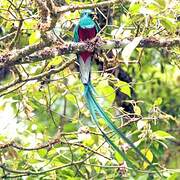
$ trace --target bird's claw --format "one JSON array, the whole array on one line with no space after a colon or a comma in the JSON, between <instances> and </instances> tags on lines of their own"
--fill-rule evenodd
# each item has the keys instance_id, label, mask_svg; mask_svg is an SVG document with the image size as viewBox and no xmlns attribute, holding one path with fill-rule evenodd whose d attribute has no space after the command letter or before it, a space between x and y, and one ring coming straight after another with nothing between
<instances>
[{"instance_id":1,"label":"bird's claw","mask_svg":"<svg viewBox=\"0 0 180 180\"><path fill-rule=\"evenodd\" d=\"M85 48L88 52L93 52L95 48L94 46L94 42L91 40L86 40L85 43L86 43Z\"/></svg>"},{"instance_id":2,"label":"bird's claw","mask_svg":"<svg viewBox=\"0 0 180 180\"><path fill-rule=\"evenodd\" d=\"M90 40L86 40L85 43L86 43L85 48L86 50L90 52L95 52L93 51L102 45L102 41L100 37L98 36L96 36L96 37Z\"/></svg>"}]
</instances>

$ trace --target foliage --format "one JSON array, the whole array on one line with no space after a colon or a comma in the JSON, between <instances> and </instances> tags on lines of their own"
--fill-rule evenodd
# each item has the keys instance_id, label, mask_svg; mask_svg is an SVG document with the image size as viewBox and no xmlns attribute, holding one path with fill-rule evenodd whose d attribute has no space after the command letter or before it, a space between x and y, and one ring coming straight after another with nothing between
<instances>
[{"instance_id":1,"label":"foliage","mask_svg":"<svg viewBox=\"0 0 180 180\"><path fill-rule=\"evenodd\" d=\"M113 49L113 58L108 58L109 62L113 61L112 68L116 68L117 62L132 78L132 82L126 82L107 71L99 71L99 67L93 62L92 81L98 93L98 101L116 125L122 129L124 133L158 169L162 176L158 176L150 166L139 158L126 144L109 130L101 119L99 119L101 126L117 145L123 147L129 160L137 166L139 170L135 171L126 165L121 156L108 145L92 121L83 96L83 87L79 79L79 74L75 71L74 63L61 71L33 80L22 82L0 92L0 168L0 177L5 178L12 177L22 179L66 179L70 180L89 179L119 179L119 178L140 180L164 178L170 180L176 180L180 175L180 158L178 154L179 148L179 117L180 111L179 106L180 92L179 94L180 79L178 59L180 52L179 46L165 48L137 48L141 38L173 39L178 37L180 23L178 19L180 6L177 1L165 0L143 1L128 1L111 6L112 13L106 13L102 7L95 8L96 13L103 13L112 23L107 22L101 32L100 36L105 39L122 39L129 38L134 40L123 49ZM0 42L1 52L7 52L44 41L44 36L48 34L57 40L68 42L73 40L73 28L78 19L80 10L63 12L53 29L48 31L41 29L43 23L40 19L41 13L37 5L37 1L33 2L29 0L0 1L0 23L2 31L0 38L15 32L13 36ZM17 65L2 75L2 70L0 66L0 88L5 86L17 78L26 79L58 67L70 59L76 58L74 54L68 54L42 61ZM122 101L128 102L133 108L134 112L129 113L117 104L117 89L128 97ZM67 5L78 5L91 3L93 1L72 1L66 0ZM100 53L99 58L106 63L107 59ZM136 97L131 94L133 87ZM94 0L95 4L103 1ZM99 26L102 21L98 21ZM106 56L109 51L105 51Z\"/></svg>"}]
</instances>

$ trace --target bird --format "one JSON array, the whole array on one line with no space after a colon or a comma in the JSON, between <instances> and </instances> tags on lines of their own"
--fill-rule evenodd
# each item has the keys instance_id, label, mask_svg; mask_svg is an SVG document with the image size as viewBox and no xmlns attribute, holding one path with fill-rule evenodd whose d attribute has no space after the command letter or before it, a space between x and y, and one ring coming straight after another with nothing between
<instances>
[{"instance_id":1,"label":"bird","mask_svg":"<svg viewBox=\"0 0 180 180\"><path fill-rule=\"evenodd\" d=\"M152 166L152 164L132 142L124 134L112 121L99 104L96 99L97 94L91 82L91 67L93 59L94 53L93 51L85 50L77 53L77 61L79 65L80 78L84 86L84 95L86 102L88 108L90 112L91 118L98 128L107 142L112 146L114 150L118 152L124 159L127 163L130 166L134 169L136 168L134 164L127 158L127 156L122 148L117 146L106 134L100 126L97 115L102 118L110 129L121 138L145 161L151 166ZM99 28L97 24L93 19L93 16L94 12L89 9L85 9L87 10L82 10L79 21L75 27L74 30L74 42L89 42L96 37L99 31Z\"/></svg>"}]
</instances>

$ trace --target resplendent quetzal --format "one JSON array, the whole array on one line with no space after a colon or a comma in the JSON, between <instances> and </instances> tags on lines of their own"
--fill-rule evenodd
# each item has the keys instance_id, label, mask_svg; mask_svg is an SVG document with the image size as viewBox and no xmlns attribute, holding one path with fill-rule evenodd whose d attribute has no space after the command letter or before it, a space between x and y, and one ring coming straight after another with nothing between
<instances>
[{"instance_id":1,"label":"resplendent quetzal","mask_svg":"<svg viewBox=\"0 0 180 180\"><path fill-rule=\"evenodd\" d=\"M107 125L110 129L127 143L143 160L147 162L151 165L151 163L141 152L122 132L121 130L117 128L117 127L111 120L98 103L95 97L96 93L93 86L92 86L90 78L91 76L91 65L93 58L94 52L90 52L86 50L87 51L78 52L77 55L77 59L78 61L81 80L84 85L84 94L86 101L88 107L93 121L95 123L105 139L124 159L128 164L129 166L133 167L134 171L135 166L132 163L127 157L122 149L116 145L112 141L105 133L100 126L98 120L97 115L98 115L105 121ZM99 29L97 25L94 21L92 15L93 17L93 12L90 10L83 10L81 13L79 23L75 26L74 33L74 41L77 42L82 42L80 41L86 42L91 40L96 37L97 32L98 34L98 29Z\"/></svg>"}]
</instances>

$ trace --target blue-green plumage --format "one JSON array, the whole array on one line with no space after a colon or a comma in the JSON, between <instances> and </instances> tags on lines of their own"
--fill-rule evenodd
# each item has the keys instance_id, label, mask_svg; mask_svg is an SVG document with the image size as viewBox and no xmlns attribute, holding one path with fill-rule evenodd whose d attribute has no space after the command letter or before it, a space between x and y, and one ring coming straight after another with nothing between
<instances>
[{"instance_id":1,"label":"blue-green plumage","mask_svg":"<svg viewBox=\"0 0 180 180\"><path fill-rule=\"evenodd\" d=\"M94 97L95 91L90 80L91 67L91 63L93 56L93 52L84 51L78 53L77 56L78 61L79 65L79 69L82 83L84 84L84 94L86 101L88 107L93 121L95 123L105 139L114 149L116 151L121 155L128 164L130 166L134 169L135 167L132 163L127 157L122 149L113 143L112 141L105 133L101 128L98 121L97 115L99 115L105 122L109 128L127 143L143 160L147 162L151 165L151 163L141 152L122 132L122 131L115 126L111 120L106 113L105 113L96 100L95 95ZM80 19L74 30L74 41L77 42L90 40L95 37L98 31L98 28L96 24L91 17L92 10L85 10L83 11L82 11Z\"/></svg>"},{"instance_id":2,"label":"blue-green plumage","mask_svg":"<svg viewBox=\"0 0 180 180\"><path fill-rule=\"evenodd\" d=\"M92 11L88 10L84 10L81 15L81 17L78 24L76 26L74 30L74 41L76 42L87 41L93 39L96 35L98 31L97 25L96 24L90 16L91 16ZM93 56L93 52L85 51L81 52L80 51L77 55L78 62L79 64L79 68L81 79L84 85L90 82L91 64L91 63Z\"/></svg>"}]
</instances>

